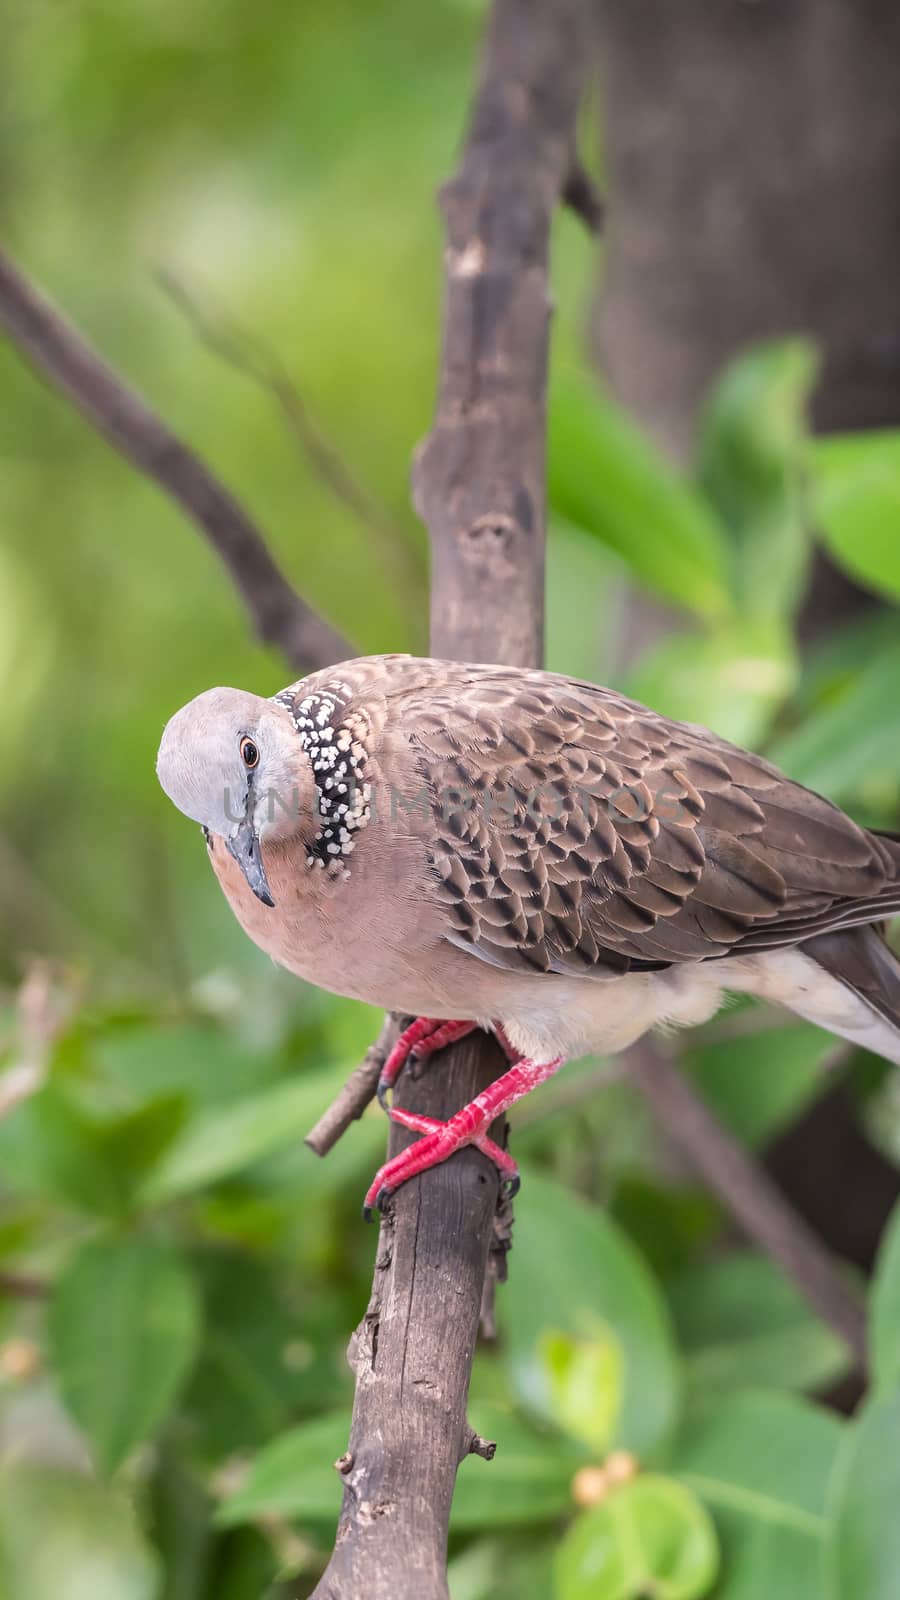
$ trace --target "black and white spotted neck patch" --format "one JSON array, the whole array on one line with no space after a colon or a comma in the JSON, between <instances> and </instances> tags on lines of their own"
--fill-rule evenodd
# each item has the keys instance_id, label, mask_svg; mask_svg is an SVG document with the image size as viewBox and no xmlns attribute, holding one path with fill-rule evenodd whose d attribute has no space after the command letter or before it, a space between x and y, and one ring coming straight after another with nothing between
<instances>
[{"instance_id":1,"label":"black and white spotted neck patch","mask_svg":"<svg viewBox=\"0 0 900 1600\"><path fill-rule=\"evenodd\" d=\"M327 870L331 876L350 877L349 859L355 847L355 836L366 826L370 817L371 784L367 779L369 720L363 711L346 708L352 693L348 686L337 680L323 689L301 697L288 689L273 698L291 712L298 735L311 764L316 790L316 805L319 828L307 854L307 866Z\"/></svg>"}]
</instances>

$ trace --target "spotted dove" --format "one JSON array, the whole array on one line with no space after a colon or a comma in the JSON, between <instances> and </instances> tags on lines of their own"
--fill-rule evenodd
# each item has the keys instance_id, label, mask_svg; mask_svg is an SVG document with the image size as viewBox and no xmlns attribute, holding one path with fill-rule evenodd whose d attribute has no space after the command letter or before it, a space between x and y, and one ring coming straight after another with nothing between
<instances>
[{"instance_id":1,"label":"spotted dove","mask_svg":"<svg viewBox=\"0 0 900 1600\"><path fill-rule=\"evenodd\" d=\"M757 995L900 1064L900 968L878 926L900 909L900 838L863 829L831 803L702 727L673 722L608 689L548 672L393 656L358 659L306 678L270 699L230 688L211 688L176 713L164 731L158 758L159 782L179 809L203 826L212 867L244 931L276 961L319 987L416 1017L385 1066L383 1096L410 1054L423 1056L478 1026L494 1029L511 1059L507 1073L444 1124L392 1110L423 1137L377 1173L366 1204L381 1203L401 1182L474 1142L516 1183L515 1165L487 1135L494 1119L574 1055L622 1050L655 1025L693 1025L709 1020L728 991Z\"/></svg>"}]
</instances>

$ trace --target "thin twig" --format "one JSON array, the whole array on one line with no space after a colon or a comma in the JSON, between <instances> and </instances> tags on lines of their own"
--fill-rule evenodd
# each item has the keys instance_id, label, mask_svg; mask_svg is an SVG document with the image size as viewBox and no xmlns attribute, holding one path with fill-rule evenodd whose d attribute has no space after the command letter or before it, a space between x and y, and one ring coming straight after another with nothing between
<instances>
[{"instance_id":1,"label":"thin twig","mask_svg":"<svg viewBox=\"0 0 900 1600\"><path fill-rule=\"evenodd\" d=\"M664 1133L678 1143L696 1169L748 1236L778 1263L822 1319L844 1340L863 1369L867 1360L865 1312L861 1301L818 1237L733 1135L724 1128L684 1075L655 1040L647 1038L627 1053L628 1076L638 1085Z\"/></svg>"},{"instance_id":2,"label":"thin twig","mask_svg":"<svg viewBox=\"0 0 900 1600\"><path fill-rule=\"evenodd\" d=\"M474 1454L487 1461L492 1461L495 1455L497 1446L495 1441L488 1441L474 1431L470 1431L469 1436L465 1442L464 1455Z\"/></svg>"},{"instance_id":3,"label":"thin twig","mask_svg":"<svg viewBox=\"0 0 900 1600\"><path fill-rule=\"evenodd\" d=\"M156 275L161 288L204 345L239 374L257 385L277 406L288 429L326 489L371 534L377 536L381 557L402 582L410 602L422 595L426 575L424 559L419 560L407 532L390 511L365 488L312 416L309 405L278 355L256 334L252 334L219 304L213 307L208 290L204 292L204 304L170 268L161 268Z\"/></svg>"},{"instance_id":4,"label":"thin twig","mask_svg":"<svg viewBox=\"0 0 900 1600\"><path fill-rule=\"evenodd\" d=\"M46 1281L24 1274L9 1272L0 1272L0 1298L38 1300L46 1298L50 1292L50 1286Z\"/></svg>"},{"instance_id":5,"label":"thin twig","mask_svg":"<svg viewBox=\"0 0 900 1600\"><path fill-rule=\"evenodd\" d=\"M398 1035L399 1026L397 1017L389 1012L385 1018L379 1036L369 1048L360 1064L356 1067L335 1099L319 1119L303 1141L317 1156L324 1157L338 1141L352 1122L360 1117L375 1095L379 1076L386 1059Z\"/></svg>"},{"instance_id":6,"label":"thin twig","mask_svg":"<svg viewBox=\"0 0 900 1600\"><path fill-rule=\"evenodd\" d=\"M328 665L354 654L352 646L296 593L274 560L261 533L241 505L190 447L184 444L138 394L99 355L63 315L5 255L0 252L0 325L27 360L72 402L114 448L174 500L203 531L229 571L262 640L280 649L291 664L301 672Z\"/></svg>"}]
</instances>

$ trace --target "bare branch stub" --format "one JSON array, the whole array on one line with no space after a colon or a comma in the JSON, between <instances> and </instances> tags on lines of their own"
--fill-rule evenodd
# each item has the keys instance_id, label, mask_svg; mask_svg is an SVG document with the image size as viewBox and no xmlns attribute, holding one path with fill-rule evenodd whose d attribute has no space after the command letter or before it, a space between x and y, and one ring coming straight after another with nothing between
<instances>
[{"instance_id":1,"label":"bare branch stub","mask_svg":"<svg viewBox=\"0 0 900 1600\"><path fill-rule=\"evenodd\" d=\"M28 280L11 261L0 252L0 326L32 366L62 392L117 451L177 503L202 531L228 571L262 640L280 649L294 668L304 673L354 655L353 647L297 594L273 559L262 534L242 506L199 457L98 354L76 328Z\"/></svg>"},{"instance_id":2,"label":"bare branch stub","mask_svg":"<svg viewBox=\"0 0 900 1600\"><path fill-rule=\"evenodd\" d=\"M321 1116L303 1142L317 1155L323 1157L331 1150L354 1120L358 1119L375 1096L379 1076L389 1053L399 1033L398 1020L394 1014L387 1014L380 1033L332 1103Z\"/></svg>"},{"instance_id":3,"label":"bare branch stub","mask_svg":"<svg viewBox=\"0 0 900 1600\"><path fill-rule=\"evenodd\" d=\"M602 231L605 215L605 206L603 198L592 177L576 154L572 160L569 172L564 184L562 197L564 202L573 213L579 215L590 233L598 234Z\"/></svg>"},{"instance_id":4,"label":"bare branch stub","mask_svg":"<svg viewBox=\"0 0 900 1600\"><path fill-rule=\"evenodd\" d=\"M41 1300L50 1296L52 1286L41 1279L25 1274L9 1272L1 1272L0 1277L0 1298L35 1300Z\"/></svg>"},{"instance_id":5,"label":"bare branch stub","mask_svg":"<svg viewBox=\"0 0 900 1600\"><path fill-rule=\"evenodd\" d=\"M551 219L569 180L588 29L586 0L495 0L463 162L441 196L446 226L445 307L438 401L434 425L413 466L413 496L432 538L431 650L440 657L539 665L543 645L546 397L549 313L548 262ZM349 1352L357 1382L343 1504L334 1554L315 1592L316 1600L447 1599L446 1554L449 1515L458 1464L467 1453L491 1454L467 1423L466 1401L497 1202L497 1174L480 1154L470 1149L399 1190L382 1229L371 1300ZM445 1053L418 1080L404 1073L397 1098L410 1109L445 1119L498 1075L506 1063L494 1040L476 1033ZM411 1135L394 1126L389 1151L401 1149Z\"/></svg>"}]
</instances>

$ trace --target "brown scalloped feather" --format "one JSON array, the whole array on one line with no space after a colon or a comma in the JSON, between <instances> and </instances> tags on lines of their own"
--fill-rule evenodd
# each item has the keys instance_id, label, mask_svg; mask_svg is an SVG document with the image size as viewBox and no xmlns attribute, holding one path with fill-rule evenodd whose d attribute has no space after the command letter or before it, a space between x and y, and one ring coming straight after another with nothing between
<instances>
[{"instance_id":1,"label":"brown scalloped feather","mask_svg":"<svg viewBox=\"0 0 900 1600\"><path fill-rule=\"evenodd\" d=\"M340 681L364 707L372 728L372 759L387 785L425 782L431 813L422 829L437 895L446 910L447 938L500 968L593 975L795 944L814 934L873 920L900 908L900 846L859 827L835 806L703 728L675 723L606 689L548 673L392 656L355 661L305 681L303 688Z\"/></svg>"}]
</instances>

